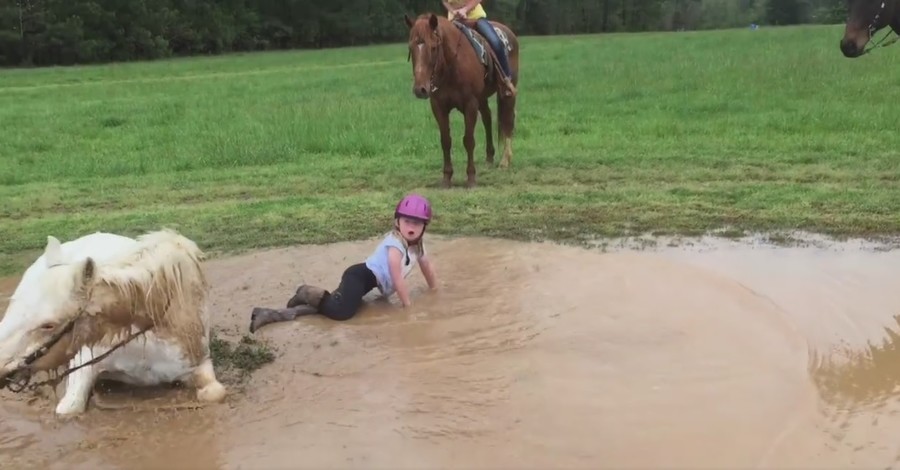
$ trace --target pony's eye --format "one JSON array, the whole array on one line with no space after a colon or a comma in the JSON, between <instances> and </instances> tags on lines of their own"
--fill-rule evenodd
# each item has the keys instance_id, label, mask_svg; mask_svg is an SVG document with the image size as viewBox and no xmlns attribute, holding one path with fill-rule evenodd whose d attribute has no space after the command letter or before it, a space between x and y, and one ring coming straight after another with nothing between
<instances>
[{"instance_id":1,"label":"pony's eye","mask_svg":"<svg viewBox=\"0 0 900 470\"><path fill-rule=\"evenodd\" d=\"M40 329L46 331L48 331L52 330L56 328L56 324L52 323L46 323L42 325L41 325Z\"/></svg>"}]
</instances>

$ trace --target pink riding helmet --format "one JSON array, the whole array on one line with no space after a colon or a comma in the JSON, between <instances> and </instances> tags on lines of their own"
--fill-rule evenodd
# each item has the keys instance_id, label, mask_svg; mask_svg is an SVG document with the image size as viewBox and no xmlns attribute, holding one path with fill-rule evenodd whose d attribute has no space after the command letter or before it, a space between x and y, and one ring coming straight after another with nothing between
<instances>
[{"instance_id":1,"label":"pink riding helmet","mask_svg":"<svg viewBox=\"0 0 900 470\"><path fill-rule=\"evenodd\" d=\"M420 219L427 223L431 220L432 214L432 209L430 203L425 197L418 194L407 194L397 205L395 211L395 217L403 216Z\"/></svg>"}]
</instances>

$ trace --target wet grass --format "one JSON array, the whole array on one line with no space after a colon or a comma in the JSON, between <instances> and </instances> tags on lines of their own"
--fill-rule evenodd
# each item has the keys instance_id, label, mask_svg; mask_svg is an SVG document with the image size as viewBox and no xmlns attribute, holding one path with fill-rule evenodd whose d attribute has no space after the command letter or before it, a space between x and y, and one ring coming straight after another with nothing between
<instances>
[{"instance_id":1,"label":"wet grass","mask_svg":"<svg viewBox=\"0 0 900 470\"><path fill-rule=\"evenodd\" d=\"M595 36L524 38L517 133L511 171L489 168L484 162L484 137L479 123L476 148L479 188L466 191L461 118L453 114L455 189L439 189L442 162L438 135L427 102L413 99L405 44L320 51L281 52L103 66L6 71L0 77L0 273L20 273L53 234L64 241L95 230L134 234L164 226L177 228L213 254L245 249L371 237L387 229L392 205L405 191L422 191L434 201L437 215L430 231L451 235L482 235L581 243L598 238L646 233L693 235L720 228L733 237L748 231L811 231L840 236L875 237L900 233L900 139L886 90L893 90L900 48L885 48L859 60L844 59L837 48L840 26Z\"/></svg>"},{"instance_id":2,"label":"wet grass","mask_svg":"<svg viewBox=\"0 0 900 470\"><path fill-rule=\"evenodd\" d=\"M254 371L275 360L275 355L270 345L262 342L248 335L244 335L235 343L219 337L214 331L211 331L210 352L216 372L221 382L233 385L243 383L251 376Z\"/></svg>"}]
</instances>

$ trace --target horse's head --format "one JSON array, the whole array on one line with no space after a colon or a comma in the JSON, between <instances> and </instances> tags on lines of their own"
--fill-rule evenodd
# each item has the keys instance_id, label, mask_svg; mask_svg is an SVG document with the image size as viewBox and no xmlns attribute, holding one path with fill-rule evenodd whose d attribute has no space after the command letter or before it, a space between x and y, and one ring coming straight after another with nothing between
<instances>
[{"instance_id":1,"label":"horse's head","mask_svg":"<svg viewBox=\"0 0 900 470\"><path fill-rule=\"evenodd\" d=\"M413 92L416 97L422 99L428 98L432 91L434 76L442 55L442 39L439 29L440 18L433 14L419 16L415 21L404 15L405 22L410 29L408 45L409 53L412 63L414 81Z\"/></svg>"},{"instance_id":2,"label":"horse's head","mask_svg":"<svg viewBox=\"0 0 900 470\"><path fill-rule=\"evenodd\" d=\"M848 16L845 26L845 32L840 44L840 48L844 56L850 58L859 57L865 53L865 48L875 32L890 24L894 12L896 0L847 0Z\"/></svg>"},{"instance_id":3,"label":"horse's head","mask_svg":"<svg viewBox=\"0 0 900 470\"><path fill-rule=\"evenodd\" d=\"M91 299L96 281L96 265L93 259L87 258L71 263L64 262L59 241L53 237L49 237L45 251L43 265L35 264L25 274L12 298L5 314L0 322L0 389L11 381L27 380L35 371L55 369L66 363L75 355L82 345L98 340L99 330L96 326L99 319L93 313L97 310Z\"/></svg>"}]
</instances>

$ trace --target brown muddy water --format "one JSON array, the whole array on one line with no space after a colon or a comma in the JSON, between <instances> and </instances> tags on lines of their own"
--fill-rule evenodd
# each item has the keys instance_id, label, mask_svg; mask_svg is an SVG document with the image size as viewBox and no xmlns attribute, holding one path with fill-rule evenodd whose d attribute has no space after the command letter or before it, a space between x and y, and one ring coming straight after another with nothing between
<instances>
[{"instance_id":1,"label":"brown muddy water","mask_svg":"<svg viewBox=\"0 0 900 470\"><path fill-rule=\"evenodd\" d=\"M787 248L708 239L690 246L602 250L496 240L434 238L431 244L441 282L440 292L426 295L421 275L413 274L414 306L405 311L376 303L345 324L314 316L267 326L256 335L276 347L278 359L256 372L246 388L234 389L226 403L195 410L153 410L157 400L191 400L179 390L137 401L139 409L91 410L79 419L61 420L51 414L55 402L0 393L0 468L58 468L448 468L890 468L900 459L900 355L895 342L900 302L900 250L884 251L853 243ZM213 289L215 326L232 339L246 333L252 306L282 306L300 281L334 287L345 265L364 259L377 240L275 250L207 262ZM0 287L7 296L17 282L11 279Z\"/></svg>"}]
</instances>

